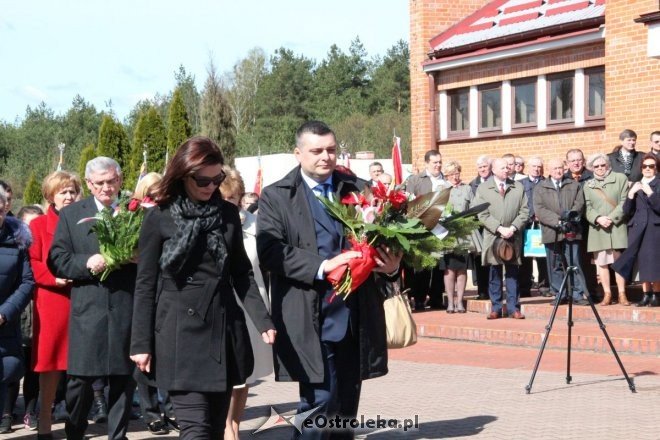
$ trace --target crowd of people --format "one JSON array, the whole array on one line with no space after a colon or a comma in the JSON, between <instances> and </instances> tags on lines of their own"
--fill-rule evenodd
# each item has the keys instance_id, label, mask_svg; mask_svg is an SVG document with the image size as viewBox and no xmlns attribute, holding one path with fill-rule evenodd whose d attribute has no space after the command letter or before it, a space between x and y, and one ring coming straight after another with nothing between
<instances>
[{"instance_id":1,"label":"crowd of people","mask_svg":"<svg viewBox=\"0 0 660 440\"><path fill-rule=\"evenodd\" d=\"M345 301L330 301L333 289L325 276L361 253L348 250L341 225L327 213L317 197L337 198L380 182L392 186L392 178L378 161L369 166L369 179L361 179L337 164L338 148L334 131L321 121L308 121L297 130L294 154L300 165L259 194L246 192L240 173L226 165L218 144L206 137L191 137L179 147L164 174L150 173L141 178L132 196L156 202L145 214L136 257L101 281L98 276L107 266L90 222L82 221L103 210L116 208L123 180L120 166L113 158L97 157L87 163L84 179L66 171L57 171L44 178L42 189L46 207L24 206L15 218L11 210L11 186L0 180L0 351L2 371L0 386L0 433L10 432L21 377L25 402L24 425L44 440L53 439L52 423L63 418L68 439L83 439L90 420L107 423L109 439L125 439L135 401L148 430L156 436L176 429L184 439L237 439L250 385L274 372L276 380L299 382L298 412L356 417L363 381L387 374L383 284L402 283L416 311L443 307L447 313L465 313L465 293L469 270L479 299L492 301L490 320L507 316L523 320L519 298L533 293L585 305L590 297L605 307L616 301L610 285L613 271L619 305L630 305L625 289L633 279L642 282L644 296L637 306L660 306L660 252L656 246L660 222L660 185L657 178L660 152L660 132L651 133L651 153L636 152L636 133L623 130L620 145L612 152L585 157L577 148L549 161L507 154L493 159L481 155L476 162L476 178L463 182L463 167L456 160L444 163L437 149L424 154L425 170L408 178L400 187L415 196L449 190L448 215L478 206L482 227L465 240L468 252L446 253L430 271L401 267L401 255L381 246L372 275ZM545 257L524 255L525 236L539 227ZM293 434L298 438L329 438L329 430L306 426ZM562 288L567 265L577 267L567 290ZM350 429L332 438L352 438ZM82 198L83 183L91 195Z\"/></svg>"},{"instance_id":2,"label":"crowd of people","mask_svg":"<svg viewBox=\"0 0 660 440\"><path fill-rule=\"evenodd\" d=\"M563 157L552 158L545 163L541 157L524 158L513 154L505 154L499 158L479 157L476 162L476 176L467 186L461 183L461 167L453 160L443 167L441 153L434 149L425 154L425 170L410 177L402 186L409 192L418 195L444 188L451 188L451 205L463 208L488 203L487 207L478 214L481 224L481 243L475 238L472 252L459 268L470 268L479 299L492 301L489 320L504 317L503 283L506 289L506 314L513 319L525 319L520 310L520 297L531 296L533 288L542 296L554 297L563 302L571 298L574 304L587 305L590 299L605 307L617 301L624 306L631 305L625 289L632 281L641 281L644 294L637 306L660 306L660 255L654 240L660 230L657 221L660 215L660 186L656 177L660 148L660 131L650 133L650 153L637 151L637 134L628 128L619 134L620 144L609 153L596 153L586 158L580 149L569 149ZM448 314L462 311L460 288L463 284L447 262L457 263L450 254L440 261L436 268L423 274L410 271L407 280L415 310L446 308ZM545 255L533 257L524 255L524 240L532 240L530 230L539 229ZM566 267L576 267L566 287L562 289ZM616 286L616 300L612 290L612 271ZM442 302L442 294L446 291L446 307ZM535 280L533 266L534 262L537 266Z\"/></svg>"}]
</instances>

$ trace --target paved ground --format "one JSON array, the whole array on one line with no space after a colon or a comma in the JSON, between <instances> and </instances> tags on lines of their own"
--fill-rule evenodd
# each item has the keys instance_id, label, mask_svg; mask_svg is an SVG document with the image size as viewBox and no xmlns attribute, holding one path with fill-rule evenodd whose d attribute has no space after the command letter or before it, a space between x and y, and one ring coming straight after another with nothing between
<instances>
[{"instance_id":1,"label":"paved ground","mask_svg":"<svg viewBox=\"0 0 660 440\"><path fill-rule=\"evenodd\" d=\"M636 384L637 394L630 393L612 354L574 353L572 365L573 382L567 386L565 379L566 356L564 351L547 350L530 395L525 392L537 352L537 348L504 347L423 339L414 347L391 352L390 373L385 377L365 382L360 410L366 417L400 419L418 417L418 429L404 433L399 430L372 430L362 433L365 438L373 440L396 438L419 439L460 438L489 439L660 439L660 358L648 356L622 356L624 365ZM279 428L252 434L271 415L271 404L279 413L293 410L297 397L297 388L294 384L276 383L270 378L252 388L240 438L260 440L290 438L292 428ZM144 429L140 421L131 423L130 439L152 438ZM34 438L34 432L19 429L0 438ZM105 437L102 425L90 425L89 435L100 438ZM55 433L56 438L64 438L61 423Z\"/></svg>"}]
</instances>

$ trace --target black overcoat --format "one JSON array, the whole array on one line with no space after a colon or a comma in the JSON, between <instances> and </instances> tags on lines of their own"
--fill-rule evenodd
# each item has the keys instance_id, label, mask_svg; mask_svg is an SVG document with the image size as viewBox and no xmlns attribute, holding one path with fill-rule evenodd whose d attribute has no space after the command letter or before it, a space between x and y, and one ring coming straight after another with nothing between
<instances>
[{"instance_id":1,"label":"black overcoat","mask_svg":"<svg viewBox=\"0 0 660 440\"><path fill-rule=\"evenodd\" d=\"M641 281L660 281L660 184L658 176L649 183L654 193L648 197L641 189L636 193L633 199L627 197L623 205L624 214L630 218L628 222L628 247L611 267L627 280L632 281L635 263L637 260Z\"/></svg>"},{"instance_id":2,"label":"black overcoat","mask_svg":"<svg viewBox=\"0 0 660 440\"><path fill-rule=\"evenodd\" d=\"M320 301L328 286L327 282L315 279L323 258L318 253L314 223L303 185L300 167L297 167L281 180L265 188L260 199L257 220L257 248L261 265L270 272L271 288L271 313L278 333L275 343L275 368L276 380L315 383L324 382L324 363L322 358L319 315ZM373 274L354 294L357 298L358 304L357 311L352 310L351 320L358 323L360 368L361 379L375 378L387 374L387 348L383 305L384 295L377 289ZM362 183L355 177L334 172L333 185L337 197L362 189Z\"/></svg>"},{"instance_id":3,"label":"black overcoat","mask_svg":"<svg viewBox=\"0 0 660 440\"><path fill-rule=\"evenodd\" d=\"M160 269L159 262L164 243L174 235L177 228L168 206L151 208L146 214L140 236L138 272L135 293L131 354L152 353L152 366L158 387L170 391L223 392L235 385L243 383L253 370L254 362L244 313L237 304L234 289L245 306L259 332L274 328L253 277L253 270L245 251L238 209L228 202L219 201L222 220L220 227L227 247L227 257L222 273L208 251L206 235L200 234L181 273L164 272Z\"/></svg>"},{"instance_id":4,"label":"black overcoat","mask_svg":"<svg viewBox=\"0 0 660 440\"><path fill-rule=\"evenodd\" d=\"M626 176L630 182L635 182L640 181L643 176L641 172L641 164L643 158L646 153L638 151L632 152L633 158L630 174ZM625 167L618 150L606 155L609 157L612 171L615 172L624 173Z\"/></svg>"},{"instance_id":5,"label":"black overcoat","mask_svg":"<svg viewBox=\"0 0 660 440\"><path fill-rule=\"evenodd\" d=\"M129 357L130 336L136 268L136 264L128 264L111 273L104 282L100 282L98 276L92 275L86 265L91 256L100 252L98 239L91 229L94 222L89 222L78 224L79 220L96 215L98 210L93 197L88 197L62 209L48 259L49 270L57 277L73 280L71 295L71 306L69 332L68 374L82 376L128 375L132 373L135 366Z\"/></svg>"}]
</instances>

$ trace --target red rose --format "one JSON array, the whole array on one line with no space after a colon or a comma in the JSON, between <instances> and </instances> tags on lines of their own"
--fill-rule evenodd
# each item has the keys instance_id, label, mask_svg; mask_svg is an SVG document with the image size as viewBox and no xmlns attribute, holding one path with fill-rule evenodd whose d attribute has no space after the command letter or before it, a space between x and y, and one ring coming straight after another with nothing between
<instances>
[{"instance_id":1,"label":"red rose","mask_svg":"<svg viewBox=\"0 0 660 440\"><path fill-rule=\"evenodd\" d=\"M137 211L137 210L140 206L140 201L134 198L130 200L127 207L128 211L133 212Z\"/></svg>"}]
</instances>

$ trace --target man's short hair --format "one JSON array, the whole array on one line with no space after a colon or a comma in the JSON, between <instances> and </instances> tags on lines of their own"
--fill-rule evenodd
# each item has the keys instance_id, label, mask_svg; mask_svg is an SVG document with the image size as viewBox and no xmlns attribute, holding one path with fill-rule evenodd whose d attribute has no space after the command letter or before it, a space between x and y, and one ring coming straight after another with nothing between
<instances>
[{"instance_id":1,"label":"man's short hair","mask_svg":"<svg viewBox=\"0 0 660 440\"><path fill-rule=\"evenodd\" d=\"M482 164L486 164L490 166L492 163L492 159L486 155L480 155L476 160L476 165L478 166Z\"/></svg>"},{"instance_id":2,"label":"man's short hair","mask_svg":"<svg viewBox=\"0 0 660 440\"><path fill-rule=\"evenodd\" d=\"M300 148L300 140L304 134L311 134L319 136L324 136L328 134L331 134L336 137L336 136L332 129L325 123L321 121L315 120L304 122L296 132L295 136L296 146Z\"/></svg>"},{"instance_id":3,"label":"man's short hair","mask_svg":"<svg viewBox=\"0 0 660 440\"><path fill-rule=\"evenodd\" d=\"M1 188L7 193L11 193L13 192L10 184L3 180L0 180L0 188Z\"/></svg>"},{"instance_id":4,"label":"man's short hair","mask_svg":"<svg viewBox=\"0 0 660 440\"><path fill-rule=\"evenodd\" d=\"M430 150L426 152L424 156L424 160L427 164L430 161L431 157L437 156L441 156L441 153L437 150Z\"/></svg>"},{"instance_id":5,"label":"man's short hair","mask_svg":"<svg viewBox=\"0 0 660 440\"><path fill-rule=\"evenodd\" d=\"M382 168L383 168L383 166L380 162L376 161L369 164L368 168L370 169L371 167L378 166Z\"/></svg>"},{"instance_id":6,"label":"man's short hair","mask_svg":"<svg viewBox=\"0 0 660 440\"><path fill-rule=\"evenodd\" d=\"M634 131L630 129L624 129L619 135L619 140L623 141L624 139L628 138L632 138L636 139L637 138L637 134Z\"/></svg>"},{"instance_id":7,"label":"man's short hair","mask_svg":"<svg viewBox=\"0 0 660 440\"><path fill-rule=\"evenodd\" d=\"M584 159L584 154L581 149L573 148L575 149L569 149L566 154L566 159L568 159L568 156L571 154L577 154L579 153Z\"/></svg>"},{"instance_id":8,"label":"man's short hair","mask_svg":"<svg viewBox=\"0 0 660 440\"><path fill-rule=\"evenodd\" d=\"M649 139L652 139L652 137L658 135L656 136L660 136L660 131L653 131L650 135Z\"/></svg>"},{"instance_id":9,"label":"man's short hair","mask_svg":"<svg viewBox=\"0 0 660 440\"><path fill-rule=\"evenodd\" d=\"M515 155L510 153L507 153L501 156L502 159L514 159L515 162Z\"/></svg>"}]
</instances>

